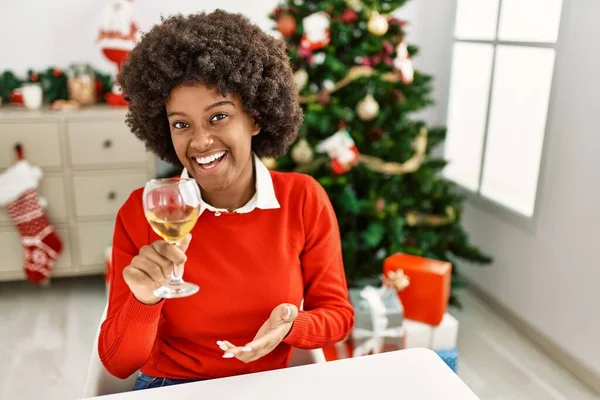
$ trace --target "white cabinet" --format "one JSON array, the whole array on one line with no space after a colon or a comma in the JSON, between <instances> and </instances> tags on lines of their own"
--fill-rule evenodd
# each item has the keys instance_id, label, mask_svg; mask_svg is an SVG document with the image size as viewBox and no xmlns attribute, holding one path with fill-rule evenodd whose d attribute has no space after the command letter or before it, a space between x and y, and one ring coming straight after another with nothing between
<instances>
[{"instance_id":1,"label":"white cabinet","mask_svg":"<svg viewBox=\"0 0 600 400\"><path fill-rule=\"evenodd\" d=\"M130 131L124 122L127 109L98 106L74 111L30 111L22 109L0 108L0 172L16 162L13 148L18 142L23 145L25 156L31 164L41 167L45 175L37 191L48 201L47 215L65 245L55 268L53 277L98 274L104 273L104 249L111 244L116 212L134 189L142 187L147 180L155 177L156 159ZM4 210L0 209L0 281L24 279L22 248L18 233Z\"/></svg>"}]
</instances>

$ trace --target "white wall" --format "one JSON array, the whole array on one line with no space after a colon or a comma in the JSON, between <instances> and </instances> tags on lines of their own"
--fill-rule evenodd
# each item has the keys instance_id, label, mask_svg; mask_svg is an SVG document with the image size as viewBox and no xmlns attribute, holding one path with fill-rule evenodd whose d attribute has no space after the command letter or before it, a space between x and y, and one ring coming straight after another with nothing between
<instances>
[{"instance_id":1,"label":"white wall","mask_svg":"<svg viewBox=\"0 0 600 400\"><path fill-rule=\"evenodd\" d=\"M0 71L10 69L23 76L28 68L43 69L54 65L64 68L73 62L87 62L102 71L115 73L116 67L103 58L102 54L95 44L106 0L1 0L0 5ZM134 5L134 16L142 31L147 30L159 21L161 15L171 15L177 13L189 13L201 11L211 11L218 7L225 10L243 13L264 29L269 29L273 25L266 15L278 4L276 0L249 1L245 0L221 0L217 1L197 0L135 0Z\"/></svg>"},{"instance_id":2,"label":"white wall","mask_svg":"<svg viewBox=\"0 0 600 400\"><path fill-rule=\"evenodd\" d=\"M543 163L539 194L538 217L534 231L529 232L483 210L473 207L467 209L466 224L476 244L491 252L495 259L494 266L483 268L469 267L463 271L501 303L528 321L571 354L600 374L600 310L600 258L598 250L600 246L600 143L599 127L600 105L597 90L600 85L600 55L589 46L600 36L600 25L597 17L600 13L600 2L596 0L565 0L556 61L554 95L549 114L546 157Z\"/></svg>"}]
</instances>

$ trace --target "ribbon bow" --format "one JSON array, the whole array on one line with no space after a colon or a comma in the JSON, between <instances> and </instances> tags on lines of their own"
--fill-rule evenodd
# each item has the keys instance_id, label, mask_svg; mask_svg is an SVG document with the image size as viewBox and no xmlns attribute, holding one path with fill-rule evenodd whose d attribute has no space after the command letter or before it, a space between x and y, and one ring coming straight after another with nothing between
<instances>
[{"instance_id":1,"label":"ribbon bow","mask_svg":"<svg viewBox=\"0 0 600 400\"><path fill-rule=\"evenodd\" d=\"M404 272L401 268L396 271L389 271L387 275L383 277L384 285L385 287L393 288L398 291L402 291L403 290L410 285L410 280L408 276Z\"/></svg>"},{"instance_id":2,"label":"ribbon bow","mask_svg":"<svg viewBox=\"0 0 600 400\"><path fill-rule=\"evenodd\" d=\"M357 357L369 354L374 354L381 353L383 349L384 338L399 338L403 337L404 331L403 327L388 328L389 320L386 315L386 308L382 299L382 295L388 288L382 288L378 289L371 286L367 286L360 291L361 297L367 301L371 312L372 330L361 328L354 328L353 333L354 340L359 340L368 338L365 342L358 346L353 350L353 357Z\"/></svg>"}]
</instances>

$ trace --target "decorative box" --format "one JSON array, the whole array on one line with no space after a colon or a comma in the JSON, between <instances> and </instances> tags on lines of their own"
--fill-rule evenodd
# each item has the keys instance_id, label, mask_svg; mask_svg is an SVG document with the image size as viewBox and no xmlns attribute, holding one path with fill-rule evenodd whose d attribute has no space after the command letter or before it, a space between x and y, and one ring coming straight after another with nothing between
<instances>
[{"instance_id":1,"label":"decorative box","mask_svg":"<svg viewBox=\"0 0 600 400\"><path fill-rule=\"evenodd\" d=\"M459 323L451 314L445 313L440 324L435 326L416 321L405 319L404 324L406 335L405 344L406 348L428 348L435 351L449 349L453 348L457 346L457 340Z\"/></svg>"},{"instance_id":2,"label":"decorative box","mask_svg":"<svg viewBox=\"0 0 600 400\"><path fill-rule=\"evenodd\" d=\"M435 351L442 359L456 374L457 370L458 358L459 355L458 350L455 346L454 348L443 350L437 350Z\"/></svg>"},{"instance_id":3,"label":"decorative box","mask_svg":"<svg viewBox=\"0 0 600 400\"><path fill-rule=\"evenodd\" d=\"M404 307L404 314L405 318L431 325L439 325L447 309L450 294L451 272L451 263L402 253L395 253L384 260L384 276L388 277L392 274L404 274L411 284L397 292Z\"/></svg>"}]
</instances>

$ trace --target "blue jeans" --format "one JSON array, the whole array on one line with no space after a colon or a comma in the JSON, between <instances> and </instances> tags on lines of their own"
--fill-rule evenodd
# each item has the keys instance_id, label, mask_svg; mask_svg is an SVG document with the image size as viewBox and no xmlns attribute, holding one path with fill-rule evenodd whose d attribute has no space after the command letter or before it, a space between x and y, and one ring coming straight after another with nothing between
<instances>
[{"instance_id":1,"label":"blue jeans","mask_svg":"<svg viewBox=\"0 0 600 400\"><path fill-rule=\"evenodd\" d=\"M194 382L198 380L185 380L165 378L159 378L150 376L140 372L137 378L133 389L134 391L173 385L181 384L185 383Z\"/></svg>"}]
</instances>

